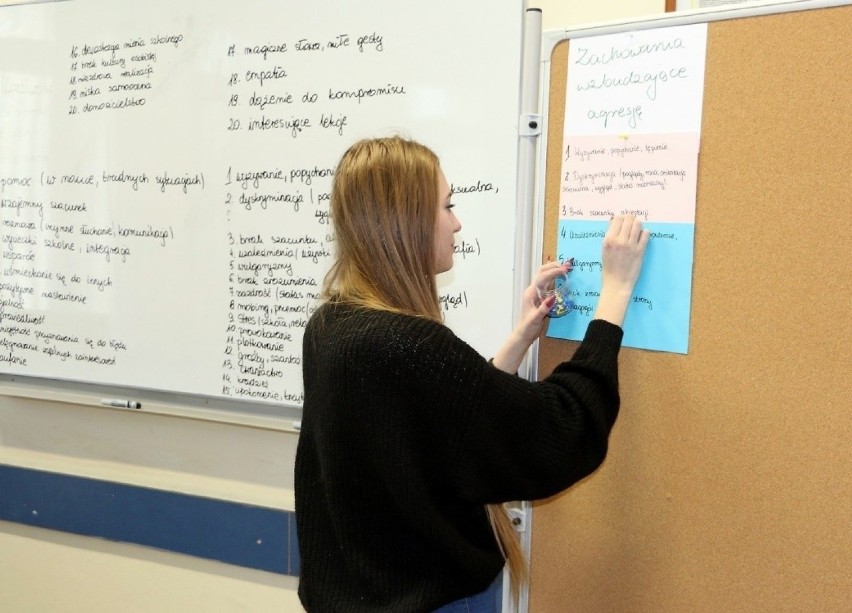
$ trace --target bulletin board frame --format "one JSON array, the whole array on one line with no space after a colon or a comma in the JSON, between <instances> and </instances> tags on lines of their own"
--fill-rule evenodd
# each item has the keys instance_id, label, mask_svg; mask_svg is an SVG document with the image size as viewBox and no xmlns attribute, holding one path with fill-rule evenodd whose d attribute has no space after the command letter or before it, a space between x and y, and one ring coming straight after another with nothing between
<instances>
[{"instance_id":1,"label":"bulletin board frame","mask_svg":"<svg viewBox=\"0 0 852 613\"><path fill-rule=\"evenodd\" d=\"M847 467L852 463L852 421L849 410L852 331L849 322L852 213L850 209L852 146L842 118L852 113L844 39L852 24L849 2L794 2L782 5L693 12L581 30L545 33L544 74L545 134L543 138L541 255L555 254L563 111L566 101L568 47L572 39L635 29L708 22L708 42L699 167L689 353L681 355L624 348L620 358L621 414L612 435L609 457L598 473L568 492L533 505L531 611L593 611L846 610L850 593L852 489ZM543 377L571 354L577 343L541 337L536 358L537 376Z\"/></svg>"}]
</instances>

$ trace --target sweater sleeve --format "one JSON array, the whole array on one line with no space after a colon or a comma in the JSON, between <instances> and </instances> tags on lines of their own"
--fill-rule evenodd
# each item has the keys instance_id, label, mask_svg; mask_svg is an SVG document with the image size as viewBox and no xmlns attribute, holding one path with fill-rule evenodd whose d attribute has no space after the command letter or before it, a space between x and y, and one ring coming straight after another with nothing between
<instances>
[{"instance_id":1,"label":"sweater sleeve","mask_svg":"<svg viewBox=\"0 0 852 613\"><path fill-rule=\"evenodd\" d=\"M471 502L484 503L539 499L560 492L594 471L602 463L607 451L608 437L619 410L617 359L623 330L607 322L596 320L590 323L583 341L571 359L561 364L544 381L532 382L498 370L455 336L450 348L444 347L439 366L427 380L435 402L447 412L444 417L452 432L443 431L434 423L433 441L439 451L434 457L444 462L443 473L458 496ZM429 389L421 389L418 393L427 394Z\"/></svg>"}]
</instances>

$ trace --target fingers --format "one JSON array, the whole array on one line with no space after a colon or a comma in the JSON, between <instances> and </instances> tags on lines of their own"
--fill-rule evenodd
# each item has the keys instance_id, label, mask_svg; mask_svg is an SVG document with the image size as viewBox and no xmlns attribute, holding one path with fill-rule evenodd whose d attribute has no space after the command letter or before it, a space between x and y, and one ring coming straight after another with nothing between
<instances>
[{"instance_id":1,"label":"fingers","mask_svg":"<svg viewBox=\"0 0 852 613\"><path fill-rule=\"evenodd\" d=\"M542 323L547 316L554 305L556 301L556 296L550 296L541 302L536 311L536 314L533 320L538 323Z\"/></svg>"},{"instance_id":2,"label":"fingers","mask_svg":"<svg viewBox=\"0 0 852 613\"><path fill-rule=\"evenodd\" d=\"M624 227L625 216L616 216L611 219L609 228L606 234L605 238L614 238L619 237Z\"/></svg>"},{"instance_id":3,"label":"fingers","mask_svg":"<svg viewBox=\"0 0 852 613\"><path fill-rule=\"evenodd\" d=\"M543 324L547 319L550 312L556 302L556 298L553 295L540 302L536 309L530 313L528 323L529 328L534 331L534 336L538 336L540 334Z\"/></svg>"},{"instance_id":4,"label":"fingers","mask_svg":"<svg viewBox=\"0 0 852 613\"><path fill-rule=\"evenodd\" d=\"M571 269L571 262L569 261L562 264L550 262L540 267L535 279L530 288L534 291L535 297L535 306L540 306L540 300L549 292L553 290L559 278L564 278Z\"/></svg>"},{"instance_id":5,"label":"fingers","mask_svg":"<svg viewBox=\"0 0 852 613\"><path fill-rule=\"evenodd\" d=\"M525 348L537 338L541 333L548 314L555 303L555 297L550 297L543 300L536 300L534 304L528 305L519 319L515 331L519 338L523 339L525 344Z\"/></svg>"},{"instance_id":6,"label":"fingers","mask_svg":"<svg viewBox=\"0 0 852 613\"><path fill-rule=\"evenodd\" d=\"M627 215L613 217L604 240L611 244L626 244L630 246L638 245L643 248L649 238L649 233L643 229L642 222L633 215Z\"/></svg>"},{"instance_id":7,"label":"fingers","mask_svg":"<svg viewBox=\"0 0 852 613\"><path fill-rule=\"evenodd\" d=\"M552 281L558 277L563 275L570 271L572 267L572 260L567 260L563 263L555 262L547 262L540 267L537 273L536 278L537 281Z\"/></svg>"},{"instance_id":8,"label":"fingers","mask_svg":"<svg viewBox=\"0 0 852 613\"><path fill-rule=\"evenodd\" d=\"M571 261L568 260L562 263L555 261L548 261L539 267L539 273L555 270L563 270L571 265Z\"/></svg>"},{"instance_id":9,"label":"fingers","mask_svg":"<svg viewBox=\"0 0 852 613\"><path fill-rule=\"evenodd\" d=\"M629 239L630 243L638 243L640 239L643 232L642 223L640 220L634 218L632 221L630 230Z\"/></svg>"},{"instance_id":10,"label":"fingers","mask_svg":"<svg viewBox=\"0 0 852 613\"><path fill-rule=\"evenodd\" d=\"M639 245L642 251L644 252L646 248L650 238L650 231L642 229L640 233L639 241Z\"/></svg>"},{"instance_id":11,"label":"fingers","mask_svg":"<svg viewBox=\"0 0 852 613\"><path fill-rule=\"evenodd\" d=\"M613 219L604 241L602 255L602 286L614 287L621 292L630 292L638 279L650 235L648 231L642 228L642 222L631 215Z\"/></svg>"}]
</instances>

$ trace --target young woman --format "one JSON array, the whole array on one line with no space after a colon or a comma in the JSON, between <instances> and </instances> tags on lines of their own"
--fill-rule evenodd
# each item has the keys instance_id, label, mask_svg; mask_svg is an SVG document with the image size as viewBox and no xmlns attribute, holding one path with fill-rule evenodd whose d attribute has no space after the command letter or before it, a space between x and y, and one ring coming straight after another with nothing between
<instances>
[{"instance_id":1,"label":"young woman","mask_svg":"<svg viewBox=\"0 0 852 613\"><path fill-rule=\"evenodd\" d=\"M402 137L359 141L344 154L337 169L330 200L335 231L337 256L324 284L324 303L309 321L304 338L303 366L305 401L295 469L296 514L301 561L300 598L307 611L354 613L365 612L499 611L498 579L507 561L515 587L525 579L525 561L501 503L547 497L562 491L596 469L602 463L619 406L617 363L626 308L641 267L648 234L633 217L613 218L604 242L601 294L596 314L574 356L541 382L529 382L514 375L525 353L539 335L552 301L539 301L536 291L568 270L556 262L540 267L535 282L525 291L520 321L490 363L443 325L435 276L452 268L454 235L461 227L452 209L451 192L434 152Z\"/></svg>"}]
</instances>

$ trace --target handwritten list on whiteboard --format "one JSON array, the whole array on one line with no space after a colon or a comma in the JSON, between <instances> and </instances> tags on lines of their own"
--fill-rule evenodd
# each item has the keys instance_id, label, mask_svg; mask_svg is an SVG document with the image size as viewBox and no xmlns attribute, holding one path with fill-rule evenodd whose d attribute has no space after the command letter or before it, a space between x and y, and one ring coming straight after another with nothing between
<instances>
[{"instance_id":1,"label":"handwritten list on whiteboard","mask_svg":"<svg viewBox=\"0 0 852 613\"><path fill-rule=\"evenodd\" d=\"M271 1L174 3L159 0L134 7L95 0L2 8L0 52L0 205L3 257L0 272L0 372L297 405L301 403L301 339L335 249L328 209L333 170L343 150L358 138L398 134L420 140L439 154L465 229L458 235L455 269L439 279L440 300L449 325L484 354L494 352L501 333L510 331L514 227L521 6L487 7L494 17L486 37L471 29L485 8L484 2L433 3L426 7L401 6L389 0L370 3L370 11L340 0L305 3Z\"/></svg>"}]
</instances>

